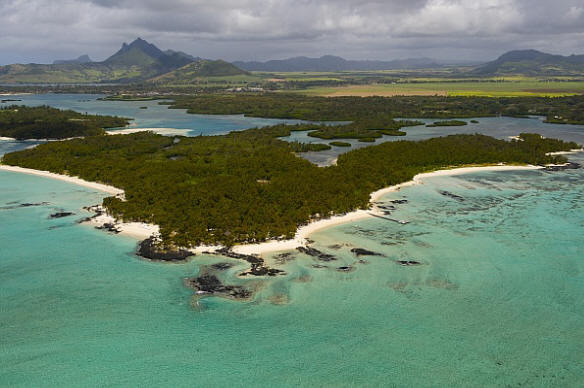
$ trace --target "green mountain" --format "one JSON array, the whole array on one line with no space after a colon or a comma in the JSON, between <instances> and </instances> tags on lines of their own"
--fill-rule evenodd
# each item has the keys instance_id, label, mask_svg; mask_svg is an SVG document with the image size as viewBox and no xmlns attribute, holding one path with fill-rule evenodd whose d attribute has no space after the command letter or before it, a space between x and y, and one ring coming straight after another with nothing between
<instances>
[{"instance_id":1,"label":"green mountain","mask_svg":"<svg viewBox=\"0 0 584 388\"><path fill-rule=\"evenodd\" d=\"M584 74L584 55L577 55L565 56L548 54L535 50L518 50L516 51L511 51L503 55L496 60L485 64L476 68L473 72L478 75L518 75L541 76L580 76Z\"/></svg>"},{"instance_id":2,"label":"green mountain","mask_svg":"<svg viewBox=\"0 0 584 388\"><path fill-rule=\"evenodd\" d=\"M251 74L240 69L232 64L221 60L209 60L199 59L198 61L190 63L178 69L151 79L152 82L167 84L184 85L194 83L199 79L203 78L239 76L246 76Z\"/></svg>"},{"instance_id":3,"label":"green mountain","mask_svg":"<svg viewBox=\"0 0 584 388\"><path fill-rule=\"evenodd\" d=\"M139 38L129 44L124 43L120 50L102 62L72 63L59 63L50 65L38 64L19 64L0 66L0 83L118 83L141 82L167 74L191 64L199 70L200 76L210 75L222 76L245 73L226 62L220 61L205 61L181 52L171 50L163 51L144 40Z\"/></svg>"}]
</instances>

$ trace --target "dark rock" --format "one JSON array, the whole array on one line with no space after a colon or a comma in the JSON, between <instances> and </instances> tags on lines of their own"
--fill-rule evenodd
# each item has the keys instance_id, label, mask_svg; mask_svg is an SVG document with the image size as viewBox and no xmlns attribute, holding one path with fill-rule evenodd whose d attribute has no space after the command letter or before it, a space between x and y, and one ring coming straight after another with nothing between
<instances>
[{"instance_id":1,"label":"dark rock","mask_svg":"<svg viewBox=\"0 0 584 388\"><path fill-rule=\"evenodd\" d=\"M218 263L211 265L211 269L212 268L216 270L225 270L229 269L233 267L233 265L234 264L222 262L224 263Z\"/></svg>"},{"instance_id":2,"label":"dark rock","mask_svg":"<svg viewBox=\"0 0 584 388\"><path fill-rule=\"evenodd\" d=\"M72 212L57 212L52 214L48 217L53 219L56 218L61 218L68 217L76 214Z\"/></svg>"},{"instance_id":3,"label":"dark rock","mask_svg":"<svg viewBox=\"0 0 584 388\"><path fill-rule=\"evenodd\" d=\"M342 267L338 267L336 270L340 272L352 272L354 269L354 267L350 266L340 266Z\"/></svg>"},{"instance_id":4,"label":"dark rock","mask_svg":"<svg viewBox=\"0 0 584 388\"><path fill-rule=\"evenodd\" d=\"M284 264L295 259L295 257L293 253L287 252L286 253L282 253L275 256L275 258L278 264Z\"/></svg>"},{"instance_id":5,"label":"dark rock","mask_svg":"<svg viewBox=\"0 0 584 388\"><path fill-rule=\"evenodd\" d=\"M225 285L214 275L206 273L202 273L198 278L189 278L185 280L185 284L196 291L198 295L202 296L206 294L209 295L224 297L232 299L249 299L252 295L251 291L241 286L233 285Z\"/></svg>"},{"instance_id":6,"label":"dark rock","mask_svg":"<svg viewBox=\"0 0 584 388\"><path fill-rule=\"evenodd\" d=\"M100 226L96 226L95 228L99 230L103 230L114 234L117 234L121 232L114 223L105 223L104 224Z\"/></svg>"},{"instance_id":7,"label":"dark rock","mask_svg":"<svg viewBox=\"0 0 584 388\"><path fill-rule=\"evenodd\" d=\"M308 247L298 247L297 250L305 254L316 258L319 260L326 262L337 260L337 258L332 255L324 253L314 248Z\"/></svg>"},{"instance_id":8,"label":"dark rock","mask_svg":"<svg viewBox=\"0 0 584 388\"><path fill-rule=\"evenodd\" d=\"M49 202L31 203L24 203L20 204L17 202L10 202L12 203L7 204L11 206L6 206L0 207L0 209L5 210L9 210L19 208L33 207L40 206L45 206L50 204Z\"/></svg>"},{"instance_id":9,"label":"dark rock","mask_svg":"<svg viewBox=\"0 0 584 388\"><path fill-rule=\"evenodd\" d=\"M239 254L232 251L228 248L223 248L216 251L216 253L224 256L237 259L244 260L251 264L251 269L239 275L242 276L246 276L249 274L256 276L275 276L279 274L283 274L286 273L282 270L267 267L264 265L264 261L261 257L250 255Z\"/></svg>"},{"instance_id":10,"label":"dark rock","mask_svg":"<svg viewBox=\"0 0 584 388\"><path fill-rule=\"evenodd\" d=\"M382 254L364 249L362 248L354 248L350 251L358 257L363 256L383 256Z\"/></svg>"},{"instance_id":11,"label":"dark rock","mask_svg":"<svg viewBox=\"0 0 584 388\"><path fill-rule=\"evenodd\" d=\"M394 200L390 201L391 203L396 204L404 204L408 203L408 200L404 199L400 199L398 200Z\"/></svg>"},{"instance_id":12,"label":"dark rock","mask_svg":"<svg viewBox=\"0 0 584 388\"><path fill-rule=\"evenodd\" d=\"M439 193L444 196L451 198L457 201L462 202L465 200L464 198L460 196L444 190L440 190Z\"/></svg>"},{"instance_id":13,"label":"dark rock","mask_svg":"<svg viewBox=\"0 0 584 388\"><path fill-rule=\"evenodd\" d=\"M416 266L423 265L423 263L417 261L411 260L399 260L395 262L403 266Z\"/></svg>"},{"instance_id":14,"label":"dark rock","mask_svg":"<svg viewBox=\"0 0 584 388\"><path fill-rule=\"evenodd\" d=\"M79 224L85 223L90 221L95 217L86 217L81 219L77 221L75 222Z\"/></svg>"},{"instance_id":15,"label":"dark rock","mask_svg":"<svg viewBox=\"0 0 584 388\"><path fill-rule=\"evenodd\" d=\"M569 162L564 165L551 166L547 166L545 167L545 171L552 172L562 171L566 170L575 169L580 169L582 166L580 164L573 162Z\"/></svg>"},{"instance_id":16,"label":"dark rock","mask_svg":"<svg viewBox=\"0 0 584 388\"><path fill-rule=\"evenodd\" d=\"M160 242L155 237L151 237L138 244L137 255L150 260L170 262L185 261L189 257L193 256L193 253L187 250L176 248L168 248L161 246Z\"/></svg>"}]
</instances>

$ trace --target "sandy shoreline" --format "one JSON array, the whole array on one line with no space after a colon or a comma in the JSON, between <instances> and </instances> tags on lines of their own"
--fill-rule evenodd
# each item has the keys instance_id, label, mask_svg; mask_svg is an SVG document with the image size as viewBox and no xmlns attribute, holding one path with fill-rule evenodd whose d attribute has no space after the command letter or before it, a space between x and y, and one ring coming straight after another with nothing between
<instances>
[{"instance_id":1,"label":"sandy shoreline","mask_svg":"<svg viewBox=\"0 0 584 388\"><path fill-rule=\"evenodd\" d=\"M232 250L237 253L253 255L261 255L266 253L296 249L296 248L307 245L307 240L312 233L327 228L371 217L382 216L381 212L374 210L357 210L346 214L333 217L312 222L299 228L298 229L294 238L289 240L281 240L268 241L263 243L238 245L234 246ZM473 172L492 171L531 170L536 170L544 167L538 166L517 166L498 165L494 166L465 167L440 170L432 172L417 174L412 180L396 185L381 189L370 194L370 203L376 202L382 197L389 193L398 191L403 188L415 185L422 184L424 179L434 177L459 175Z\"/></svg>"},{"instance_id":2,"label":"sandy shoreline","mask_svg":"<svg viewBox=\"0 0 584 388\"><path fill-rule=\"evenodd\" d=\"M20 173L56 179L70 183L104 192L114 195L123 195L124 191L115 187L99 183L87 181L80 178L57 174L46 171L25 168L0 164L0 170Z\"/></svg>"},{"instance_id":3,"label":"sandy shoreline","mask_svg":"<svg viewBox=\"0 0 584 388\"><path fill-rule=\"evenodd\" d=\"M272 252L291 250L307 245L307 240L312 233L327 228L383 214L374 208L369 210L358 210L345 214L311 222L298 228L294 239L266 241L262 243L237 245L231 249L237 253L251 255L260 255ZM422 184L424 179L435 177L459 175L475 172L495 171L532 170L542 169L542 166L520 166L496 165L494 166L484 166L453 168L418 174L410 181L375 191L370 196L370 202L374 203L387 194L398 191L403 188L415 185ZM118 221L113 217L106 214L102 214L92 219L86 223L96 226L102 226L106 224L112 224L121 234L130 236L140 239L145 239L159 233L159 226L150 224L135 222L124 223ZM89 182L79 178L56 174L49 172L10 166L0 165L0 170L22 173L56 179L123 197L124 191L115 187L93 182ZM223 247L219 246L200 246L189 249L194 253L213 252Z\"/></svg>"},{"instance_id":4,"label":"sandy shoreline","mask_svg":"<svg viewBox=\"0 0 584 388\"><path fill-rule=\"evenodd\" d=\"M166 128L126 128L128 129L111 130L107 130L106 133L110 135L123 134L132 134L136 133L149 131L158 134L168 136L186 136L192 130L188 129Z\"/></svg>"}]
</instances>

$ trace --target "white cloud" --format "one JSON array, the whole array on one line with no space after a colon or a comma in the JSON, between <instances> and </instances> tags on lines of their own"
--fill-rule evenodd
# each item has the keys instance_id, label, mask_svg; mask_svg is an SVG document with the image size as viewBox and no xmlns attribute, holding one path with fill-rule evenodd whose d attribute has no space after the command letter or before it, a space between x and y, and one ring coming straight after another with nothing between
<instances>
[{"instance_id":1,"label":"white cloud","mask_svg":"<svg viewBox=\"0 0 584 388\"><path fill-rule=\"evenodd\" d=\"M330 53L348 56L390 59L399 56L437 55L459 57L492 57L509 48L535 48L552 51L558 47L577 52L580 48L576 40L584 34L584 13L581 0L420 0L164 0L0 0L0 63L39 60L49 61L54 58L76 56L86 52L100 60L116 50L121 42L141 36L165 48L176 48L206 57L223 57L227 59L280 57L302 54L316 55Z\"/></svg>"}]
</instances>

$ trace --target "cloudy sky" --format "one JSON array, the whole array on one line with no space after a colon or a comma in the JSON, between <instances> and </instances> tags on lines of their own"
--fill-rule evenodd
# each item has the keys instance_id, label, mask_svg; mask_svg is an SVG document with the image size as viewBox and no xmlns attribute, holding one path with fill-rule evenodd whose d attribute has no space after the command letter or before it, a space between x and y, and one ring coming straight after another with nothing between
<instances>
[{"instance_id":1,"label":"cloudy sky","mask_svg":"<svg viewBox=\"0 0 584 388\"><path fill-rule=\"evenodd\" d=\"M533 48L560 54L584 53L584 0L0 0L0 64L37 62L42 63L88 54L95 60L102 60L117 50L124 41L129 42L139 36L164 49L173 48L198 56L231 60L261 60L301 55L316 56L332 54L352 59L392 59L424 56L441 59L489 60L510 49Z\"/></svg>"}]
</instances>

